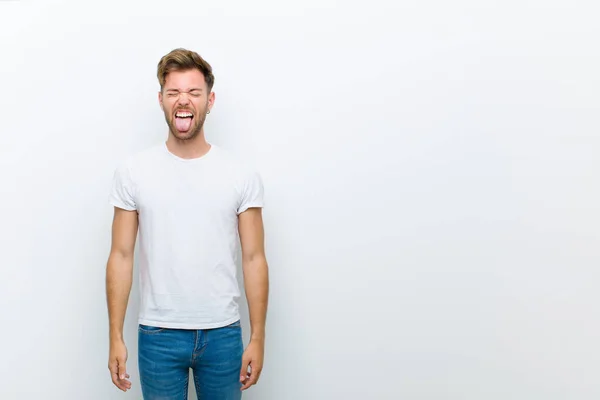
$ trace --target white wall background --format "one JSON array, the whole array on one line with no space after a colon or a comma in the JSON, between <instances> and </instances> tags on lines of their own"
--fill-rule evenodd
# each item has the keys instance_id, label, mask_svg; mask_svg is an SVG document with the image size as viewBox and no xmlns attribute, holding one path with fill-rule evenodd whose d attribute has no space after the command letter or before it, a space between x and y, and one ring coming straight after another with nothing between
<instances>
[{"instance_id":1,"label":"white wall background","mask_svg":"<svg viewBox=\"0 0 600 400\"><path fill-rule=\"evenodd\" d=\"M156 64L161 56L175 47L190 47L205 56L215 69L217 102L207 124L207 138L253 161L262 173L267 191L266 226L271 285L266 362L261 382L244 396L250 400L342 399L521 400L596 399L600 396L599 294L600 108L599 6L593 1L333 1L103 2L0 0L0 188L1 399L140 399L136 345L137 281L133 290L126 328L133 388L125 395L112 386L107 368L108 344L104 281L112 213L107 197L114 168L127 154L166 139L166 124L157 102Z\"/></svg>"}]
</instances>

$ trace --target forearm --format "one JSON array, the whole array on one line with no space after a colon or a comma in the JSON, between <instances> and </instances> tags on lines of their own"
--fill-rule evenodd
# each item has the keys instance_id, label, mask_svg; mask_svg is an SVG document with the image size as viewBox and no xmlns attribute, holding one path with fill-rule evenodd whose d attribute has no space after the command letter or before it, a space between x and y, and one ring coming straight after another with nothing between
<instances>
[{"instance_id":1,"label":"forearm","mask_svg":"<svg viewBox=\"0 0 600 400\"><path fill-rule=\"evenodd\" d=\"M133 261L133 257L116 254L111 254L107 263L106 276L106 285L107 303L109 319L109 328L110 340L123 340L123 326L132 283Z\"/></svg>"},{"instance_id":2,"label":"forearm","mask_svg":"<svg viewBox=\"0 0 600 400\"><path fill-rule=\"evenodd\" d=\"M263 257L257 257L244 263L244 273L245 289L249 310L251 329L251 340L264 340L265 336L265 327L268 302L269 284L267 260Z\"/></svg>"}]
</instances>

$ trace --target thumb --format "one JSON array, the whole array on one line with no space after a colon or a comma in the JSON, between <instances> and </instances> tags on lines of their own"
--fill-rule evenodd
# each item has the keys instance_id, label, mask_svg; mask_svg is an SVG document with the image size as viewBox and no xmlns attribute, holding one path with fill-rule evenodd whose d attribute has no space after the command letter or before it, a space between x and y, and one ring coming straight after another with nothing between
<instances>
[{"instance_id":1,"label":"thumb","mask_svg":"<svg viewBox=\"0 0 600 400\"><path fill-rule=\"evenodd\" d=\"M118 362L118 373L119 379L125 379L127 376L126 368L126 364L124 359L119 359Z\"/></svg>"},{"instance_id":2,"label":"thumb","mask_svg":"<svg viewBox=\"0 0 600 400\"><path fill-rule=\"evenodd\" d=\"M247 377L248 371L249 361L247 358L243 358L242 363L242 365L240 373L240 381L243 382Z\"/></svg>"}]
</instances>

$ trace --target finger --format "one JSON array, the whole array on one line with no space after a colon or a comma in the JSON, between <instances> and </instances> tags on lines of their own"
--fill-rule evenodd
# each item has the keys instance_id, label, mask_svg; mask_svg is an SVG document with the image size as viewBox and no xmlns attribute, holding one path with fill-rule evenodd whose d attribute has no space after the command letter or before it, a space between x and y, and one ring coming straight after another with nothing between
<instances>
[{"instance_id":1,"label":"finger","mask_svg":"<svg viewBox=\"0 0 600 400\"><path fill-rule=\"evenodd\" d=\"M242 361L242 365L240 373L240 382L244 382L248 377L249 376L248 372L249 360L247 359L243 359Z\"/></svg>"},{"instance_id":2,"label":"finger","mask_svg":"<svg viewBox=\"0 0 600 400\"><path fill-rule=\"evenodd\" d=\"M119 364L119 375L118 377L120 385L118 386L124 391L125 391L131 388L131 382L128 380L130 376L127 372L125 363L124 362L121 364Z\"/></svg>"},{"instance_id":3,"label":"finger","mask_svg":"<svg viewBox=\"0 0 600 400\"><path fill-rule=\"evenodd\" d=\"M115 359L115 361L111 361L109 364L109 368L111 375L111 379L114 385L121 389L120 387L120 383L118 375L118 364Z\"/></svg>"},{"instance_id":4,"label":"finger","mask_svg":"<svg viewBox=\"0 0 600 400\"><path fill-rule=\"evenodd\" d=\"M131 376L127 373L125 373L123 378L121 378L121 376L118 372L118 370L113 370L115 371L111 371L111 376L113 376L118 380L128 380L130 377Z\"/></svg>"},{"instance_id":5,"label":"finger","mask_svg":"<svg viewBox=\"0 0 600 400\"><path fill-rule=\"evenodd\" d=\"M115 373L111 375L112 381L115 386L122 391L126 391L129 388L126 381L120 380L118 375L119 374Z\"/></svg>"},{"instance_id":6,"label":"finger","mask_svg":"<svg viewBox=\"0 0 600 400\"><path fill-rule=\"evenodd\" d=\"M124 391L131 389L131 382L125 379L119 381L119 388Z\"/></svg>"},{"instance_id":7,"label":"finger","mask_svg":"<svg viewBox=\"0 0 600 400\"><path fill-rule=\"evenodd\" d=\"M241 390L245 390L252 386L252 385L256 384L258 378L258 374L259 372L257 368L252 368L254 367L250 366L251 371L248 377L248 378L242 387Z\"/></svg>"},{"instance_id":8,"label":"finger","mask_svg":"<svg viewBox=\"0 0 600 400\"><path fill-rule=\"evenodd\" d=\"M127 377L126 376L128 377L126 369L126 364L124 360L119 360L118 367L118 369L119 379L123 380Z\"/></svg>"},{"instance_id":9,"label":"finger","mask_svg":"<svg viewBox=\"0 0 600 400\"><path fill-rule=\"evenodd\" d=\"M127 379L131 376L125 371L124 363L120 364L116 359L109 364L109 368L111 372L111 378L114 385L121 390L125 391L131 388L131 383Z\"/></svg>"},{"instance_id":10,"label":"finger","mask_svg":"<svg viewBox=\"0 0 600 400\"><path fill-rule=\"evenodd\" d=\"M252 377L250 377L243 385L241 388L242 391L246 390L251 387L251 386L255 384Z\"/></svg>"},{"instance_id":11,"label":"finger","mask_svg":"<svg viewBox=\"0 0 600 400\"><path fill-rule=\"evenodd\" d=\"M127 378L130 376L126 375L126 378L122 380L121 381L121 387L122 387L124 391L131 389L132 384L131 383Z\"/></svg>"}]
</instances>

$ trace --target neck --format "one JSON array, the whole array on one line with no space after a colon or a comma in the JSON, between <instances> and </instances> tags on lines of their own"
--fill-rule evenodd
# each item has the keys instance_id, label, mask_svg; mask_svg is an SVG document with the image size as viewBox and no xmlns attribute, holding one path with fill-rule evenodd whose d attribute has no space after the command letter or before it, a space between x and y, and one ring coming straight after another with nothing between
<instances>
[{"instance_id":1,"label":"neck","mask_svg":"<svg viewBox=\"0 0 600 400\"><path fill-rule=\"evenodd\" d=\"M183 140L176 138L170 131L166 144L167 147L170 152L181 158L188 159L199 158L206 154L212 146L206 141L203 130L193 139Z\"/></svg>"}]
</instances>

